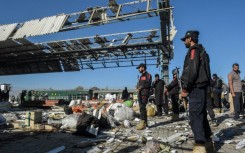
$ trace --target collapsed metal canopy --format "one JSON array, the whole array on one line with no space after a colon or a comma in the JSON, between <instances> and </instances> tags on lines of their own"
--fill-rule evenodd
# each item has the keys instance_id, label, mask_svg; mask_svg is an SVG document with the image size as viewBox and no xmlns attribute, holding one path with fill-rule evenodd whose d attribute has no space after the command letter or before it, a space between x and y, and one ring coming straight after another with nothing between
<instances>
[{"instance_id":1,"label":"collapsed metal canopy","mask_svg":"<svg viewBox=\"0 0 245 153\"><path fill-rule=\"evenodd\" d=\"M122 4L117 4L115 0L109 0L109 7L103 7L89 8L85 11L66 15L65 14L28 21L24 23L18 24L0 25L0 35L0 75L7 75L24 74L37 73L79 71L83 69L92 69L118 67L134 66L141 62L149 62L146 64L159 65L168 64L172 54L170 31L171 29L170 24L171 20L169 2L167 1L162 1L157 4L156 1L146 0L135 1ZM89 37L38 43L33 43L27 40L26 37L35 36L76 29L96 25L96 26L113 22L127 21L127 19L157 16L160 14L160 20L165 23L161 25L161 29L154 29L130 32L102 35L97 35Z\"/></svg>"},{"instance_id":2,"label":"collapsed metal canopy","mask_svg":"<svg viewBox=\"0 0 245 153\"><path fill-rule=\"evenodd\" d=\"M90 37L72 39L49 42L37 43L28 43L9 47L1 48L0 61L1 66L0 69L0 75L20 74L31 73L36 73L70 71L78 71L84 69L91 69L106 68L117 67L134 66L139 61L154 60L155 65L160 64L160 56L162 53L162 49L159 29L153 29L149 30L139 31L104 35L100 36L98 35Z\"/></svg>"}]
</instances>

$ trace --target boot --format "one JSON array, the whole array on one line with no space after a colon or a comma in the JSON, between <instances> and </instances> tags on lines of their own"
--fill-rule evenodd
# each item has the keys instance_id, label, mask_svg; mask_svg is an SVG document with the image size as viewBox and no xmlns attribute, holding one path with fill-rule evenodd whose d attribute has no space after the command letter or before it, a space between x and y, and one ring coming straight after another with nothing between
<instances>
[{"instance_id":1,"label":"boot","mask_svg":"<svg viewBox=\"0 0 245 153\"><path fill-rule=\"evenodd\" d=\"M136 130L144 130L146 128L146 124L144 120L141 120L139 124L136 126Z\"/></svg>"},{"instance_id":2,"label":"boot","mask_svg":"<svg viewBox=\"0 0 245 153\"><path fill-rule=\"evenodd\" d=\"M179 121L179 114L174 114L173 112L172 117L171 121L173 122L174 121Z\"/></svg>"},{"instance_id":3,"label":"boot","mask_svg":"<svg viewBox=\"0 0 245 153\"><path fill-rule=\"evenodd\" d=\"M215 149L214 144L212 140L213 139L208 139L206 143L205 144L206 149L207 153L215 153Z\"/></svg>"},{"instance_id":4,"label":"boot","mask_svg":"<svg viewBox=\"0 0 245 153\"><path fill-rule=\"evenodd\" d=\"M193 150L193 152L191 153L207 153L206 149L204 144L195 144Z\"/></svg>"}]
</instances>

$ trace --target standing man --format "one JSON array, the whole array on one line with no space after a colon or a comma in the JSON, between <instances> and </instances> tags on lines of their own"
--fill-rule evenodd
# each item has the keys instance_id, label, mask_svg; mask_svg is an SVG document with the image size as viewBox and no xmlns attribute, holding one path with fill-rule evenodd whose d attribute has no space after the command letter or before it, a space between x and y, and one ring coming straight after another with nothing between
<instances>
[{"instance_id":1,"label":"standing man","mask_svg":"<svg viewBox=\"0 0 245 153\"><path fill-rule=\"evenodd\" d=\"M215 108L219 109L219 113L221 113L221 107L222 109L221 100L222 87L223 83L222 80L216 75L218 74L213 74L212 77L213 81L212 82L212 87L214 102Z\"/></svg>"},{"instance_id":2,"label":"standing man","mask_svg":"<svg viewBox=\"0 0 245 153\"><path fill-rule=\"evenodd\" d=\"M213 110L212 100L211 95L212 91L211 93L211 88L209 85L207 88L206 106L208 114L211 119L211 121L214 126L215 126L219 125L217 123L217 119L215 118L215 114Z\"/></svg>"},{"instance_id":3,"label":"standing man","mask_svg":"<svg viewBox=\"0 0 245 153\"><path fill-rule=\"evenodd\" d=\"M173 79L170 84L166 86L167 92L168 92L168 96L171 98L172 104L172 110L173 112L171 121L178 121L179 119L179 92L180 89L178 80L177 75L178 72L177 69L175 69L172 71L173 77Z\"/></svg>"},{"instance_id":4,"label":"standing man","mask_svg":"<svg viewBox=\"0 0 245 153\"><path fill-rule=\"evenodd\" d=\"M240 75L239 64L235 63L232 65L233 69L228 75L229 84L230 90L230 92L233 98L234 108L234 114L235 112L234 120L238 120L240 114L243 115L243 111L242 94L242 83L240 77Z\"/></svg>"},{"instance_id":5,"label":"standing man","mask_svg":"<svg viewBox=\"0 0 245 153\"><path fill-rule=\"evenodd\" d=\"M188 51L185 58L182 76L181 75L182 85L182 91L181 96L186 98L189 94L189 111L190 125L194 135L195 144L193 149L193 153L199 153L214 152L214 146L211 138L210 137L212 134L210 126L207 117L206 104L207 88L209 84L211 78L210 73L209 59L208 55L202 45L198 44L198 40L199 32L197 31L187 31L184 38L180 39L185 42L184 43Z\"/></svg>"},{"instance_id":6,"label":"standing man","mask_svg":"<svg viewBox=\"0 0 245 153\"><path fill-rule=\"evenodd\" d=\"M126 86L122 93L122 98L120 98L124 100L124 101L128 100L129 96L129 94Z\"/></svg>"},{"instance_id":7,"label":"standing man","mask_svg":"<svg viewBox=\"0 0 245 153\"><path fill-rule=\"evenodd\" d=\"M242 99L244 109L245 107L245 80L240 81L242 82L242 95L243 95L242 97L243 101Z\"/></svg>"},{"instance_id":8,"label":"standing man","mask_svg":"<svg viewBox=\"0 0 245 153\"><path fill-rule=\"evenodd\" d=\"M140 122L136 127L137 130L142 130L146 128L147 126L147 116L146 105L148 101L149 95L150 97L150 93L152 78L151 74L146 71L146 65L142 63L137 67L137 68L141 74L140 78L139 79L137 86L138 94L138 98L140 110L140 117L141 121Z\"/></svg>"},{"instance_id":9,"label":"standing man","mask_svg":"<svg viewBox=\"0 0 245 153\"><path fill-rule=\"evenodd\" d=\"M157 116L162 116L163 99L164 88L165 82L163 81L165 80L159 79L159 74L155 74L155 79L152 84L152 88L154 89L155 97L155 103L157 107Z\"/></svg>"}]
</instances>

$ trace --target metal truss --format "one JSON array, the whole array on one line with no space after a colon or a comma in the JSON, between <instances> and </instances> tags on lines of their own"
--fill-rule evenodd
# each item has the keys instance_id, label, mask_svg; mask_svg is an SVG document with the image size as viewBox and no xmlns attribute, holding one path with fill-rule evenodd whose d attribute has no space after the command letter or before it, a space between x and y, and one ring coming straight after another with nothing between
<instances>
[{"instance_id":1,"label":"metal truss","mask_svg":"<svg viewBox=\"0 0 245 153\"><path fill-rule=\"evenodd\" d=\"M108 7L101 7L87 8L87 10L86 11L69 14L64 26L60 31L62 31L81 28L84 27L96 25L96 26L115 22L118 22L130 20L138 18L146 18L155 16L159 16L159 12L166 11L168 11L172 9L172 7L158 8L158 5L157 0L140 0L126 3L122 4L116 4L118 3L114 0L109 0Z\"/></svg>"},{"instance_id":2,"label":"metal truss","mask_svg":"<svg viewBox=\"0 0 245 153\"><path fill-rule=\"evenodd\" d=\"M162 49L159 29L153 29L149 30L120 33L89 37L72 39L49 42L22 45L15 47L1 49L0 60L0 64L3 66L0 69L0 75L20 73L20 72L23 67L23 73L40 73L49 71L53 72L62 71L78 71L84 69L92 69L117 67L136 66L139 62L154 61L150 65L159 65L160 63L159 59L162 54ZM46 62L47 68L43 70L40 66L44 66ZM18 68L18 71L14 70Z\"/></svg>"},{"instance_id":3,"label":"metal truss","mask_svg":"<svg viewBox=\"0 0 245 153\"><path fill-rule=\"evenodd\" d=\"M168 65L173 56L172 40L176 32L173 22L169 0L140 0L122 4L117 4L115 0L110 0L107 7L88 8L86 11L64 15L64 14L56 16L45 18L41 20L33 20L25 24L21 27L16 24L8 25L0 28L0 32L5 31L4 35L0 39L0 75L9 75L24 74L39 73L60 72L79 71L85 69L93 69L120 67L126 67L135 66L142 62L148 65L153 65L162 67L162 76L168 79ZM37 43L31 42L22 36L24 32L28 32L28 36L36 36L45 32L40 29L44 28L49 33L65 31L91 26L123 21L128 21L132 19L144 18L148 18L154 16L159 16L160 20L160 29L153 29L129 32L118 33L103 35L98 34L94 36L47 42ZM31 31L26 31L31 24L35 25ZM57 27L49 29L51 25L57 22ZM42 26L38 26L40 21ZM17 33L19 29L21 32ZM51 22L45 25L49 21Z\"/></svg>"}]
</instances>

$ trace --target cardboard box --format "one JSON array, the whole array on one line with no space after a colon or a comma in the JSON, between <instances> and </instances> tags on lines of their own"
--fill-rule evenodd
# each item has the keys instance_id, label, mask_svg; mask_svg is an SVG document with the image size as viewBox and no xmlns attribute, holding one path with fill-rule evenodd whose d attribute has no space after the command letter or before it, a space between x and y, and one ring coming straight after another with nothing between
<instances>
[{"instance_id":1,"label":"cardboard box","mask_svg":"<svg viewBox=\"0 0 245 153\"><path fill-rule=\"evenodd\" d=\"M42 123L42 111L35 111L29 112L30 111L26 112L25 125L29 126L34 129L35 128L35 124Z\"/></svg>"}]
</instances>

